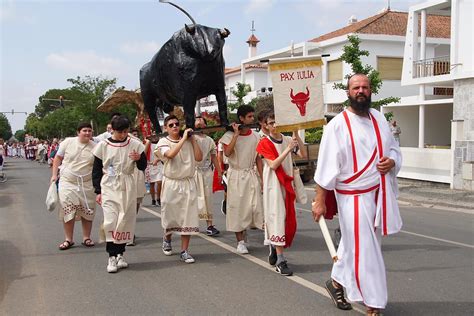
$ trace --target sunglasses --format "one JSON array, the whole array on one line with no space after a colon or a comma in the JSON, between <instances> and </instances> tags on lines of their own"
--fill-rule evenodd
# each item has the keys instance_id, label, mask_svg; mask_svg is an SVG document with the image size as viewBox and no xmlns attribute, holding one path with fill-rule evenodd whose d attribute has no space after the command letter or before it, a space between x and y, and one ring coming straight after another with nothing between
<instances>
[{"instance_id":1,"label":"sunglasses","mask_svg":"<svg viewBox=\"0 0 474 316\"><path fill-rule=\"evenodd\" d=\"M179 127L180 123L179 125L179 122L175 123L172 123L168 124L168 127L171 128L175 127Z\"/></svg>"}]
</instances>

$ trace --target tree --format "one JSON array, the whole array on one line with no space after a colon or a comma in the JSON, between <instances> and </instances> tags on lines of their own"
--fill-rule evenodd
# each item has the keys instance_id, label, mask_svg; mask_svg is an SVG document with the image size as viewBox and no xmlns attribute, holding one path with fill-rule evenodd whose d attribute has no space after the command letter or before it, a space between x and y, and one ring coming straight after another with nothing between
<instances>
[{"instance_id":1,"label":"tree","mask_svg":"<svg viewBox=\"0 0 474 316\"><path fill-rule=\"evenodd\" d=\"M340 59L351 66L352 73L345 76L345 79L349 79L352 74L360 73L367 75L370 82L372 94L376 95L379 91L382 85L382 80L380 79L379 72L369 65L362 65L361 56L369 56L369 52L366 50L361 50L360 47L361 40L355 35L349 35L348 37L349 43L343 47L343 53ZM382 106L387 104L399 102L401 98L395 97L389 97L376 101L372 101L372 107L378 109ZM335 83L333 86L334 89L343 90L347 90L346 84L341 83ZM349 105L347 100L344 103L345 106Z\"/></svg>"},{"instance_id":2,"label":"tree","mask_svg":"<svg viewBox=\"0 0 474 316\"><path fill-rule=\"evenodd\" d=\"M235 110L240 106L244 104L243 98L251 91L251 86L247 84L239 82L237 82L236 85L237 90L232 91L232 94L237 98L237 102L229 103L228 102L228 107L230 111L230 112Z\"/></svg>"},{"instance_id":3,"label":"tree","mask_svg":"<svg viewBox=\"0 0 474 316\"><path fill-rule=\"evenodd\" d=\"M0 113L0 137L4 139L6 141L12 136L12 132L10 124L6 116L2 113Z\"/></svg>"},{"instance_id":4,"label":"tree","mask_svg":"<svg viewBox=\"0 0 474 316\"><path fill-rule=\"evenodd\" d=\"M14 135L16 139L18 139L19 142L23 142L25 141L25 137L26 131L24 130L17 130Z\"/></svg>"},{"instance_id":5,"label":"tree","mask_svg":"<svg viewBox=\"0 0 474 316\"><path fill-rule=\"evenodd\" d=\"M84 78L78 77L66 80L71 83L72 87L64 89L52 89L47 91L39 98L39 102L35 109L35 112L28 116L25 127L26 132L42 139L50 139L56 137L61 137L74 136L76 133L76 128L78 123L83 121L92 122L94 128L100 131L105 130L106 125L110 119L109 114L96 111L97 106L103 102L111 92L115 90L116 79L110 79L99 77L93 77L87 76ZM124 106L117 110L121 113L135 116L137 111L131 106ZM63 107L59 106L60 95L71 102L65 102ZM45 99L51 99L58 100L57 102Z\"/></svg>"},{"instance_id":6,"label":"tree","mask_svg":"<svg viewBox=\"0 0 474 316\"><path fill-rule=\"evenodd\" d=\"M270 95L264 96L257 98L253 99L255 100L255 109L257 114L261 112L263 110L274 110L273 97L273 96L271 93Z\"/></svg>"},{"instance_id":7,"label":"tree","mask_svg":"<svg viewBox=\"0 0 474 316\"><path fill-rule=\"evenodd\" d=\"M80 106L88 121L92 121L94 126L92 127L99 130L101 126L105 127L109 120L108 114L99 112L95 109L116 89L116 78L111 79L99 77L86 76L84 79L78 76L75 78L66 79L72 84L71 90L79 92L82 97L79 101L80 102L79 106Z\"/></svg>"}]
</instances>

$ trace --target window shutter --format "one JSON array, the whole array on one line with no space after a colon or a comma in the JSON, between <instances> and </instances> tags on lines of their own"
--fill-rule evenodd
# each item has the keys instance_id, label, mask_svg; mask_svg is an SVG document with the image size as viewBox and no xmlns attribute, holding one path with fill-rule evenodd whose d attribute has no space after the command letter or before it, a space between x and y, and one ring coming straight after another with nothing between
<instances>
[{"instance_id":1,"label":"window shutter","mask_svg":"<svg viewBox=\"0 0 474 316\"><path fill-rule=\"evenodd\" d=\"M403 58L387 57L377 57L377 69L380 75L380 79L385 80L401 80L403 63Z\"/></svg>"}]
</instances>

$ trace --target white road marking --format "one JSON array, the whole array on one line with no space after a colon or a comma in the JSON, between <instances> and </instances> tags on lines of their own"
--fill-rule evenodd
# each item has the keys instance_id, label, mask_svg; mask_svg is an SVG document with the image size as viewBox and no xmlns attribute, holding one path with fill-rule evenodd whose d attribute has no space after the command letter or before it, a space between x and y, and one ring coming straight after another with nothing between
<instances>
[{"instance_id":1,"label":"white road marking","mask_svg":"<svg viewBox=\"0 0 474 316\"><path fill-rule=\"evenodd\" d=\"M467 244L453 241L435 237L421 234L416 233L403 230L400 231L400 232L415 236L429 239L443 242L456 245L465 247L470 248L474 248L474 245ZM296 210L303 211L311 213L313 211L303 208L301 208L297 207Z\"/></svg>"},{"instance_id":2,"label":"white road marking","mask_svg":"<svg viewBox=\"0 0 474 316\"><path fill-rule=\"evenodd\" d=\"M249 254L244 255L237 253L235 248L229 245L214 238L208 236L202 233L196 236L198 236L228 251L233 253L258 265L274 273L276 273L273 267L269 266L267 262ZM287 279L296 283L311 290L316 293L330 299L330 298L325 288L318 285L298 276L295 275L286 277ZM361 305L357 303L352 303L354 310L362 314L366 314ZM151 214L161 218L161 214L141 205L141 209Z\"/></svg>"},{"instance_id":3,"label":"white road marking","mask_svg":"<svg viewBox=\"0 0 474 316\"><path fill-rule=\"evenodd\" d=\"M462 246L469 248L474 248L474 245L467 244L453 241L443 239L425 235L415 233L407 231L401 230L401 232L412 235L425 238L443 242L452 244Z\"/></svg>"}]
</instances>

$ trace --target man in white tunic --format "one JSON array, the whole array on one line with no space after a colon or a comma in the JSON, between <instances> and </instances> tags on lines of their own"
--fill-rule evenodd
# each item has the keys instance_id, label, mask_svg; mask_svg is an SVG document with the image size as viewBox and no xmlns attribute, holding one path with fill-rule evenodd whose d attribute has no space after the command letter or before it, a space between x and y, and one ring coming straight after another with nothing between
<instances>
[{"instance_id":1,"label":"man in white tunic","mask_svg":"<svg viewBox=\"0 0 474 316\"><path fill-rule=\"evenodd\" d=\"M196 166L196 161L202 161L202 153L194 136L188 136L192 129L186 129L182 137L180 137L179 122L178 117L171 115L164 119L165 130L169 136L160 139L158 143L158 155L164 164L161 197L162 226L164 230L163 244L162 249L165 255L172 255L171 238L172 232L181 236L181 245L180 260L186 263L194 263L195 261L188 251L191 235L199 234L199 211L204 208L204 197L199 196L195 178Z\"/></svg>"},{"instance_id":2,"label":"man in white tunic","mask_svg":"<svg viewBox=\"0 0 474 316\"><path fill-rule=\"evenodd\" d=\"M136 213L138 214L140 206L143 201L143 199L146 194L145 175L145 171L135 168L135 173L134 175L137 182L136 188L137 190L137 198ZM144 142L139 138L139 134L138 129L134 128L129 135L130 137L135 139L142 143ZM144 150L145 156L148 151L150 147L150 140L146 140L144 144ZM136 235L134 235L132 241L125 244L128 246L135 246Z\"/></svg>"},{"instance_id":3,"label":"man in white tunic","mask_svg":"<svg viewBox=\"0 0 474 316\"><path fill-rule=\"evenodd\" d=\"M100 142L94 149L93 183L96 195L96 202L102 206L104 216L103 229L105 234L106 244L106 250L109 255L107 271L112 274L119 269L129 267L123 256L127 242L132 242L135 230L137 199L137 188L136 169L144 171L146 167L146 157L144 153L144 145L138 140L128 136L130 121L124 116L116 116L111 121L113 132L110 138Z\"/></svg>"},{"instance_id":4,"label":"man in white tunic","mask_svg":"<svg viewBox=\"0 0 474 316\"><path fill-rule=\"evenodd\" d=\"M221 180L222 176L222 172L219 164L217 160L217 154L215 142L212 138L202 133L197 133L196 138L197 142L202 152L203 160L197 163L196 176L196 180L200 193L205 199L205 206L199 214L199 219L207 221L207 228L206 232L208 236L217 236L220 232L213 224L213 186L214 174L213 169L216 169L218 174L218 179ZM198 116L195 121L196 128L205 128L207 125L205 118Z\"/></svg>"},{"instance_id":5,"label":"man in white tunic","mask_svg":"<svg viewBox=\"0 0 474 316\"><path fill-rule=\"evenodd\" d=\"M356 74L349 79L347 92L350 103L349 108L336 116L326 127L322 138L315 177L317 195L313 204L313 215L316 222L326 211L325 200L328 190L335 190L338 208L342 237L337 253L338 260L333 266L331 278L326 284L327 289L337 307L344 310L351 309L351 305L344 299L343 286L346 290L349 301L362 301L367 307L367 315L378 315L387 303L386 273L381 248L381 236L398 232L401 228L402 224L396 199L397 191L396 175L400 169L402 160L399 147L392 135L387 121L381 113L370 108L371 100L370 84L366 75Z\"/></svg>"},{"instance_id":6,"label":"man in white tunic","mask_svg":"<svg viewBox=\"0 0 474 316\"><path fill-rule=\"evenodd\" d=\"M155 153L158 147L157 142L158 144L159 139L157 135L152 135L151 140L150 149L150 153L151 154L147 155L148 159L148 165L146 171L145 170L146 180L150 186L150 193L152 201L152 206L161 206L160 198L162 185L163 173L163 163Z\"/></svg>"},{"instance_id":7,"label":"man in white tunic","mask_svg":"<svg viewBox=\"0 0 474 316\"><path fill-rule=\"evenodd\" d=\"M283 275L289 276L293 274L292 270L288 267L287 262L283 254L283 249L291 246L296 230L296 224L295 201L296 195L294 189L292 152L297 148L297 153L301 158L306 158L306 148L296 132L293 132L293 137L285 136L278 132L276 128L275 116L272 111L268 111L265 115L263 122L265 128L269 133L259 141L256 151L264 158L263 171L263 201L265 224L265 237L264 244L270 246L269 263L275 266L276 271Z\"/></svg>"},{"instance_id":8,"label":"man in white tunic","mask_svg":"<svg viewBox=\"0 0 474 316\"><path fill-rule=\"evenodd\" d=\"M77 137L66 138L60 145L53 162L51 182L57 182L59 174L59 168L61 169L58 190L59 200L61 207L59 211L59 220L63 221L65 236L64 242L59 245L59 250L64 250L68 249L74 245L73 236L74 226L75 220L81 220L83 232L83 245L90 247L94 246L94 242L91 239L92 222L95 214L95 202L94 193L92 185L92 172L94 157L92 152L95 144L91 141L92 133L92 126L88 123L79 123L77 130Z\"/></svg>"},{"instance_id":9,"label":"man in white tunic","mask_svg":"<svg viewBox=\"0 0 474 316\"><path fill-rule=\"evenodd\" d=\"M239 130L240 124L232 123L233 131L229 131L225 133L219 142L224 145L224 154L228 159L229 167L227 171L228 186L227 197L226 230L235 232L237 241L237 252L243 254L247 254L248 250L244 240L245 231L250 228L263 228L263 213L261 187L257 173L255 169L256 163L259 170L262 170L262 159L257 155L256 148L260 138L259 134L246 127ZM243 105L238 108L237 114L241 124L250 124L254 123L254 110L251 106Z\"/></svg>"}]
</instances>

